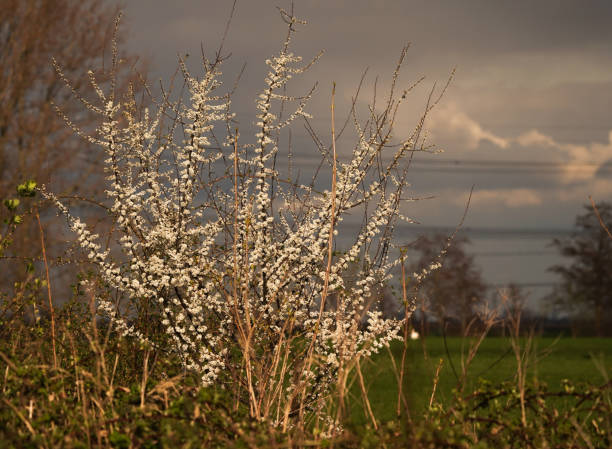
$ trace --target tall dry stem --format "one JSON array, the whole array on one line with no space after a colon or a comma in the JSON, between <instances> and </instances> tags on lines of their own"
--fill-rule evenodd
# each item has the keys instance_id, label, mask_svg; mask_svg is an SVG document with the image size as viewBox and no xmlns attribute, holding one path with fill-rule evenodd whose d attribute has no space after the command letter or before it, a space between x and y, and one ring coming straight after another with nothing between
<instances>
[{"instance_id":1,"label":"tall dry stem","mask_svg":"<svg viewBox=\"0 0 612 449\"><path fill-rule=\"evenodd\" d=\"M499 322L498 315L499 314L498 310L490 310L487 307L469 322L464 332L462 344L461 359L461 375L458 381L458 388L460 392L463 391L466 385L468 377L468 370L476 356L481 345L492 328ZM470 337L471 328L479 322L483 326L477 333L476 337L471 340L467 355L463 352L463 345L466 339Z\"/></svg>"},{"instance_id":2,"label":"tall dry stem","mask_svg":"<svg viewBox=\"0 0 612 449\"><path fill-rule=\"evenodd\" d=\"M524 344L521 344L521 328L522 306L514 304L510 306L510 298L502 293L501 296L503 305L505 305L507 313L507 325L509 333L512 350L516 361L516 374L517 388L519 395L521 418L521 425L525 428L527 427L526 404L526 382L528 362L532 355L533 351L533 329L530 329L529 333L526 338Z\"/></svg>"},{"instance_id":3,"label":"tall dry stem","mask_svg":"<svg viewBox=\"0 0 612 449\"><path fill-rule=\"evenodd\" d=\"M38 211L36 211L35 214L38 223L42 252L46 278L47 289L48 305L51 322L51 333L53 356L53 365L56 370L57 368L56 334L55 331L55 310L52 302L51 285L48 262L47 260L46 247L44 238L44 234Z\"/></svg>"}]
</instances>

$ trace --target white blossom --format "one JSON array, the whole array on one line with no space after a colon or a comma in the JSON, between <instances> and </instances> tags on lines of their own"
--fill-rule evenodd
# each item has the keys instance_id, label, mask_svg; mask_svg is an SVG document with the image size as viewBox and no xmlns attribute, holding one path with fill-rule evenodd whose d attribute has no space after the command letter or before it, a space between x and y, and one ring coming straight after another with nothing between
<instances>
[{"instance_id":1,"label":"white blossom","mask_svg":"<svg viewBox=\"0 0 612 449\"><path fill-rule=\"evenodd\" d=\"M283 183L274 161L280 150L278 135L300 117L309 117L305 109L314 89L299 98L286 95L287 81L307 69L288 49L293 30L290 26L289 37L278 55L266 60L269 70L257 100L256 132L251 143L240 142L233 128L230 95L217 93L221 87L220 61L204 61L205 74L198 80L180 63L189 96L184 102L155 101L156 109L139 113L133 100L118 101L112 93L105 94L92 78L101 105L86 105L102 119L93 140L104 152L108 184L106 194L115 226L114 251L102 249L102 242L51 193L44 192L67 219L89 261L98 267L101 279L136 305L146 302L155 306L158 321L168 334L186 369L198 372L204 386L213 384L230 368L239 373L247 366L249 377L268 373L271 392L277 386L287 393L279 404L288 402L298 387L290 382L305 382L313 403L335 386L337 370L388 345L391 340L400 337L401 320L387 319L369 303L372 293L387 281L398 260L390 259L388 250L396 220L411 220L398 212L406 182L402 159L419 138L410 139L392 151L387 166L379 167L382 153L391 147L391 118L375 130L354 120L357 141L348 160L337 164L336 198L329 190L317 195L310 184ZM347 251L334 255L329 271L326 265L330 234L337 235L345 217L353 210L367 210L365 222ZM112 302L100 299L97 307L125 334L145 338ZM314 358L323 362L304 368L308 352L295 350L296 339L311 340ZM297 104L291 113L278 113L279 104ZM232 356L231 347L243 350L240 360ZM173 115L175 121L168 127L162 118ZM273 207L277 198L291 207ZM266 355L263 360L254 360L256 352ZM321 308L324 292L329 306ZM292 354L282 363L284 350ZM348 273L357 268L352 280Z\"/></svg>"}]
</instances>

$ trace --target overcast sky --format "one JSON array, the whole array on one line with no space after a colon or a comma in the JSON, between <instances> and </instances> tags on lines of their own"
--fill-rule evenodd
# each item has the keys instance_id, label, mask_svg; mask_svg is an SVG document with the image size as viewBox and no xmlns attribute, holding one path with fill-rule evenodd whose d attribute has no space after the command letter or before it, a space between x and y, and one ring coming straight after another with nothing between
<instances>
[{"instance_id":1,"label":"overcast sky","mask_svg":"<svg viewBox=\"0 0 612 449\"><path fill-rule=\"evenodd\" d=\"M439 106L426 122L430 140L445 152L418 157L410 180L414 195L435 195L436 199L410 204L405 212L425 226L454 226L459 222L471 185L475 186L466 226L471 228L561 230L570 228L590 194L597 200L612 200L612 1L586 1L396 0L296 0L295 14L309 22L295 35L294 52L308 59L324 49L322 60L305 76L291 85L299 95L318 79L320 87L308 110L316 117L313 122L322 135L329 132L329 105L332 82L336 81L338 114L346 113L364 69L368 69L363 101L371 98L374 79L378 76L378 92L385 92L403 44L411 43L398 87L403 90L423 75L426 80L410 95L407 109L399 114L397 138L409 135L433 85L442 86L455 66L457 73ZM153 77L167 82L176 67L177 55L189 53L190 66L195 68L202 43L210 56L218 45L231 9L231 0L131 0L126 3L124 25L128 35L126 48L149 59ZM290 1L239 0L224 49L233 55L223 69L230 86L243 63L247 65L234 101L243 129L250 127L255 109L254 97L263 86L264 60L279 51L286 29L276 7L290 8ZM546 246L552 235L497 234L472 233L472 249L491 284L508 282L539 283L556 279L545 268L559 260ZM294 149L306 162L316 150L304 139ZM545 293L545 288L529 287L535 297Z\"/></svg>"}]
</instances>

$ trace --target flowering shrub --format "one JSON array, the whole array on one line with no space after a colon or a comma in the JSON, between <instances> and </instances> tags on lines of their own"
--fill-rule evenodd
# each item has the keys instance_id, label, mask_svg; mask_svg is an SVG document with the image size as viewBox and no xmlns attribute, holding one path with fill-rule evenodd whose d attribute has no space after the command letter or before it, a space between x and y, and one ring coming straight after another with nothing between
<instances>
[{"instance_id":1,"label":"flowering shrub","mask_svg":"<svg viewBox=\"0 0 612 449\"><path fill-rule=\"evenodd\" d=\"M285 94L288 81L311 66L289 51L295 27L302 22L282 10L288 28L287 37L279 53L266 62L269 68L263 90L257 100L257 135L247 144L232 126L231 95L221 93L221 59L203 60L204 74L198 79L180 62L189 97L172 103L167 96L153 102L157 108L140 113L134 98L118 99L112 87L105 93L91 74L91 82L98 95L97 105L82 98L85 107L100 116L101 122L94 135L74 129L105 152L108 187L106 193L114 226L112 245L106 245L52 193L42 190L45 197L55 202L105 283L129 301L129 309L101 295L97 300L99 313L108 317L119 332L157 345L130 316L148 306L171 340L173 351L180 355L185 368L200 374L203 385L222 384L231 389L256 419L271 418L286 428L306 416L330 416L329 394L344 391L348 376L360 361L398 337L403 321L383 318L372 298L374 289L390 279L390 271L400 261L389 256L395 222L408 219L399 213L411 153L426 150L420 137L424 117L407 140L392 144L395 115L406 93L396 99L395 86L404 51L394 74L391 90L381 112L372 107L365 123L360 122L354 109L352 115L357 140L346 163L337 161L332 107L332 143L328 149L316 139L333 177L331 189L318 193L313 185L287 181L276 168L280 133L301 117L308 118L305 107L314 89L301 98ZM332 252L335 230L350 210L364 213L362 226L345 253ZM351 282L344 274L359 267ZM291 104L296 105L290 115L281 112ZM113 71L118 63L115 45Z\"/></svg>"}]
</instances>

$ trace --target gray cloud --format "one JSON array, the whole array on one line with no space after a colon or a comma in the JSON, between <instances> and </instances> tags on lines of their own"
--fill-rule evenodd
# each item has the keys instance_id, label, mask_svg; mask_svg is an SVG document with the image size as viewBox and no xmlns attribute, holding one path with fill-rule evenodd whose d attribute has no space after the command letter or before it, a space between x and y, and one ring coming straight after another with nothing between
<instances>
[{"instance_id":1,"label":"gray cloud","mask_svg":"<svg viewBox=\"0 0 612 449\"><path fill-rule=\"evenodd\" d=\"M364 87L363 108L378 74L378 92L384 91L402 46L412 41L400 83L402 89L424 74L428 80L411 95L406 109L398 118L398 138L405 137L415 124L433 82L444 83L453 65L458 67L457 75L438 109L428 122L434 141L448 151L435 157L445 160L500 160L586 162L604 163L612 158L612 145L609 134L612 129L612 2L605 0L583 2L572 0L505 1L477 0L462 1L446 0L303 0L296 3L296 13L310 22L295 35L294 51L308 59L322 49L327 53L308 75L292 84L298 94L319 79L319 92L308 109L315 114L314 124L325 139L329 134L329 96L332 80L338 84L337 107L340 118L346 113L364 68L369 67L369 76ZM407 204L407 214L428 225L457 224L470 186L476 183L476 192L467 223L471 226L533 227L570 227L590 193L599 200L612 198L612 182L601 169L586 176L564 176L559 173L439 173L419 171L416 164L410 179L414 195L435 194L437 200ZM177 53L190 53L189 66L196 69L201 42L212 52L218 44L232 5L228 0L186 0L175 2L160 0L130 0L126 6L126 23L130 38L128 48L150 58L154 76L167 80L176 68ZM243 128L253 120L255 94L263 86L264 60L279 49L286 31L275 6L290 7L290 1L240 0L225 47L233 56L224 69L230 83L245 61L248 67L234 101ZM306 162L316 150L306 136L296 129L293 151ZM342 142L341 154L346 154L349 138Z\"/></svg>"}]
</instances>

